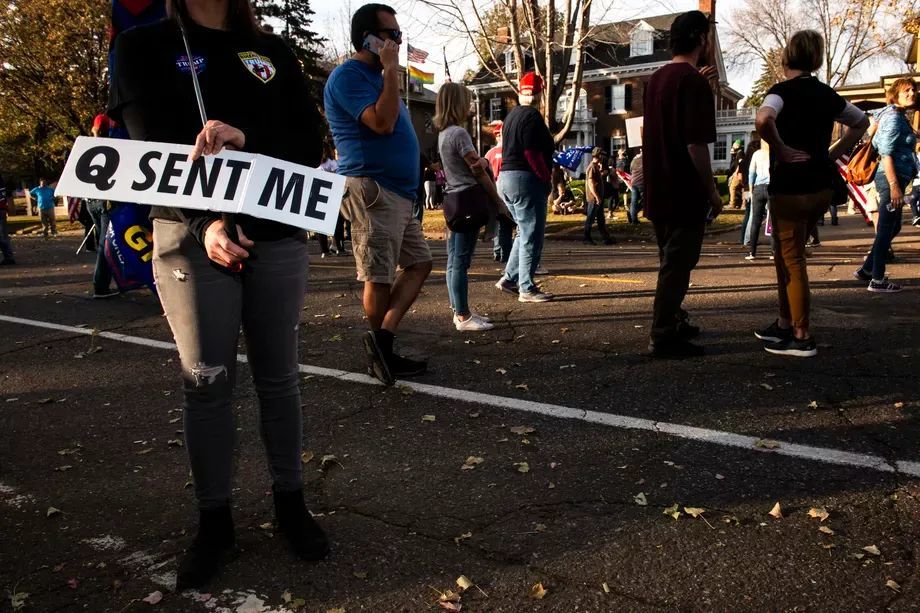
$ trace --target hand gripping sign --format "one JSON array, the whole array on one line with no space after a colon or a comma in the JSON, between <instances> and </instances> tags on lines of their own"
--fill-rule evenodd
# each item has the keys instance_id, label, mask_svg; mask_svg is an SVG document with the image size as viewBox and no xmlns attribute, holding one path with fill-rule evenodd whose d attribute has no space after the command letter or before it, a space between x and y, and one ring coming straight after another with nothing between
<instances>
[{"instance_id":1,"label":"hand gripping sign","mask_svg":"<svg viewBox=\"0 0 920 613\"><path fill-rule=\"evenodd\" d=\"M261 155L226 150L214 156L203 156L193 162L187 161L191 146L162 143L102 138L79 137L74 144L57 187L57 193L69 196L248 215L257 218L270 220L331 236L334 232L345 183L345 177Z\"/></svg>"}]
</instances>

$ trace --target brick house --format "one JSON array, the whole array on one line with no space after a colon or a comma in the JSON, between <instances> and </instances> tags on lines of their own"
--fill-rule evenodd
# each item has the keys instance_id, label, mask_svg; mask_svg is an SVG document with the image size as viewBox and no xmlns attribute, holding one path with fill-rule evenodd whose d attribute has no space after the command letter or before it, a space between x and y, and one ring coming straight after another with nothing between
<instances>
[{"instance_id":1,"label":"brick house","mask_svg":"<svg viewBox=\"0 0 920 613\"><path fill-rule=\"evenodd\" d=\"M626 119L643 116L643 92L649 77L671 59L668 41L670 26L679 13L602 24L593 28L592 41L585 50L586 54L582 87L575 97L576 113L571 129L561 147L597 145L612 153L627 148ZM712 150L714 168L727 168L730 142L739 138L746 142L754 128L753 110L736 108L743 95L729 88L717 31L715 35L715 55L720 79L716 99L718 138ZM487 150L495 142L488 123L504 118L516 103L516 95L505 82L482 68L468 84L474 95L478 112L474 122L474 136L481 150ZM561 122L567 105L572 103L572 89L560 96L556 120ZM510 47L500 58L508 75L517 76ZM714 10L715 0L700 0L700 10L709 14ZM533 68L531 62L524 70Z\"/></svg>"}]
</instances>

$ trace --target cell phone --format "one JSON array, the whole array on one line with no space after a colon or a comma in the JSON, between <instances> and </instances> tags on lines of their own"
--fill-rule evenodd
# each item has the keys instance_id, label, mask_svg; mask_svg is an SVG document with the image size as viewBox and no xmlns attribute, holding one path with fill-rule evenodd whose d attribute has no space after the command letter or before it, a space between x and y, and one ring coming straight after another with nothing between
<instances>
[{"instance_id":1,"label":"cell phone","mask_svg":"<svg viewBox=\"0 0 920 613\"><path fill-rule=\"evenodd\" d=\"M365 38L363 44L363 48L369 51L375 55L379 55L380 49L385 45L384 41L378 37L372 34L368 34Z\"/></svg>"}]
</instances>

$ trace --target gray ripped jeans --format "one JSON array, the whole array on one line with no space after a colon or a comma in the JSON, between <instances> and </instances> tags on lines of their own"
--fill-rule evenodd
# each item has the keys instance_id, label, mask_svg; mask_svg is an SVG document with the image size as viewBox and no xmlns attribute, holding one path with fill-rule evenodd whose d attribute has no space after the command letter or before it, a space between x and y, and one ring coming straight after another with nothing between
<instances>
[{"instance_id":1,"label":"gray ripped jeans","mask_svg":"<svg viewBox=\"0 0 920 613\"><path fill-rule=\"evenodd\" d=\"M230 274L211 262L202 247L181 222L158 219L154 221L154 249L153 268L160 299L179 350L184 384L184 424L186 441L199 507L205 509L223 506L230 502L236 428L231 403L236 371L238 339L241 326L246 339L248 360L259 400L261 431L275 488L283 492L302 488L302 425L298 365L298 328L307 285L308 251L305 235L257 243L253 250L258 256L248 261L242 275Z\"/></svg>"}]
</instances>

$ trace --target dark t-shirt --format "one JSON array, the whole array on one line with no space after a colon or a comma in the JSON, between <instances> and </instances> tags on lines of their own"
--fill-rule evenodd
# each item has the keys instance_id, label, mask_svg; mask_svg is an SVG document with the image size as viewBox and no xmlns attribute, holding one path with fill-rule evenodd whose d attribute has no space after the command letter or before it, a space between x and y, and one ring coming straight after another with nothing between
<instances>
[{"instance_id":1,"label":"dark t-shirt","mask_svg":"<svg viewBox=\"0 0 920 613\"><path fill-rule=\"evenodd\" d=\"M766 95L775 95L782 99L782 110L777 114L776 127L782 140L787 146L809 153L812 159L803 163L781 163L776 160L774 151L771 147L770 193L783 194L808 194L831 188L832 177L837 172L827 156L835 120L843 111L847 102L830 87L811 75L794 78L774 85Z\"/></svg>"},{"instance_id":2,"label":"dark t-shirt","mask_svg":"<svg viewBox=\"0 0 920 613\"><path fill-rule=\"evenodd\" d=\"M502 130L503 142L501 171L531 171L532 169L523 152L530 150L536 151L543 156L547 171L552 168L552 156L554 149L554 141L540 113L536 108L528 106L517 106L509 112L504 122Z\"/></svg>"},{"instance_id":3,"label":"dark t-shirt","mask_svg":"<svg viewBox=\"0 0 920 613\"><path fill-rule=\"evenodd\" d=\"M700 177L687 149L689 144L706 144L714 142L716 137L714 100L708 83L691 64L681 62L668 64L657 70L652 76L645 90L643 140L645 196L645 216L652 221L677 225L693 225L705 222L709 207L709 187L705 182L710 179Z\"/></svg>"},{"instance_id":4,"label":"dark t-shirt","mask_svg":"<svg viewBox=\"0 0 920 613\"><path fill-rule=\"evenodd\" d=\"M591 185L593 192L599 200L602 204L607 194L607 183L606 178L601 170L598 168L596 163L592 161L587 170L586 177L586 182ZM592 197L590 201L597 204ZM586 191L586 196L588 195Z\"/></svg>"},{"instance_id":5,"label":"dark t-shirt","mask_svg":"<svg viewBox=\"0 0 920 613\"><path fill-rule=\"evenodd\" d=\"M729 175L733 175L739 168L743 166L744 162L744 154L740 149L732 153L729 170Z\"/></svg>"},{"instance_id":6,"label":"dark t-shirt","mask_svg":"<svg viewBox=\"0 0 920 613\"><path fill-rule=\"evenodd\" d=\"M244 150L314 167L319 164L322 152L321 119L296 58L280 38L273 35L254 35L204 28L192 22L187 27L193 61L188 60L177 24L169 19L151 25L134 28L119 35L115 44L114 73L110 93L109 116L125 125L131 139L192 145L202 126L191 78L192 66L197 71L208 118L218 120L240 129L247 137ZM153 207L151 217L185 221L193 234L201 239L206 225L220 215L214 212L158 207ZM255 240L273 240L296 233L298 229L275 222L239 215L238 220L248 238Z\"/></svg>"}]
</instances>

